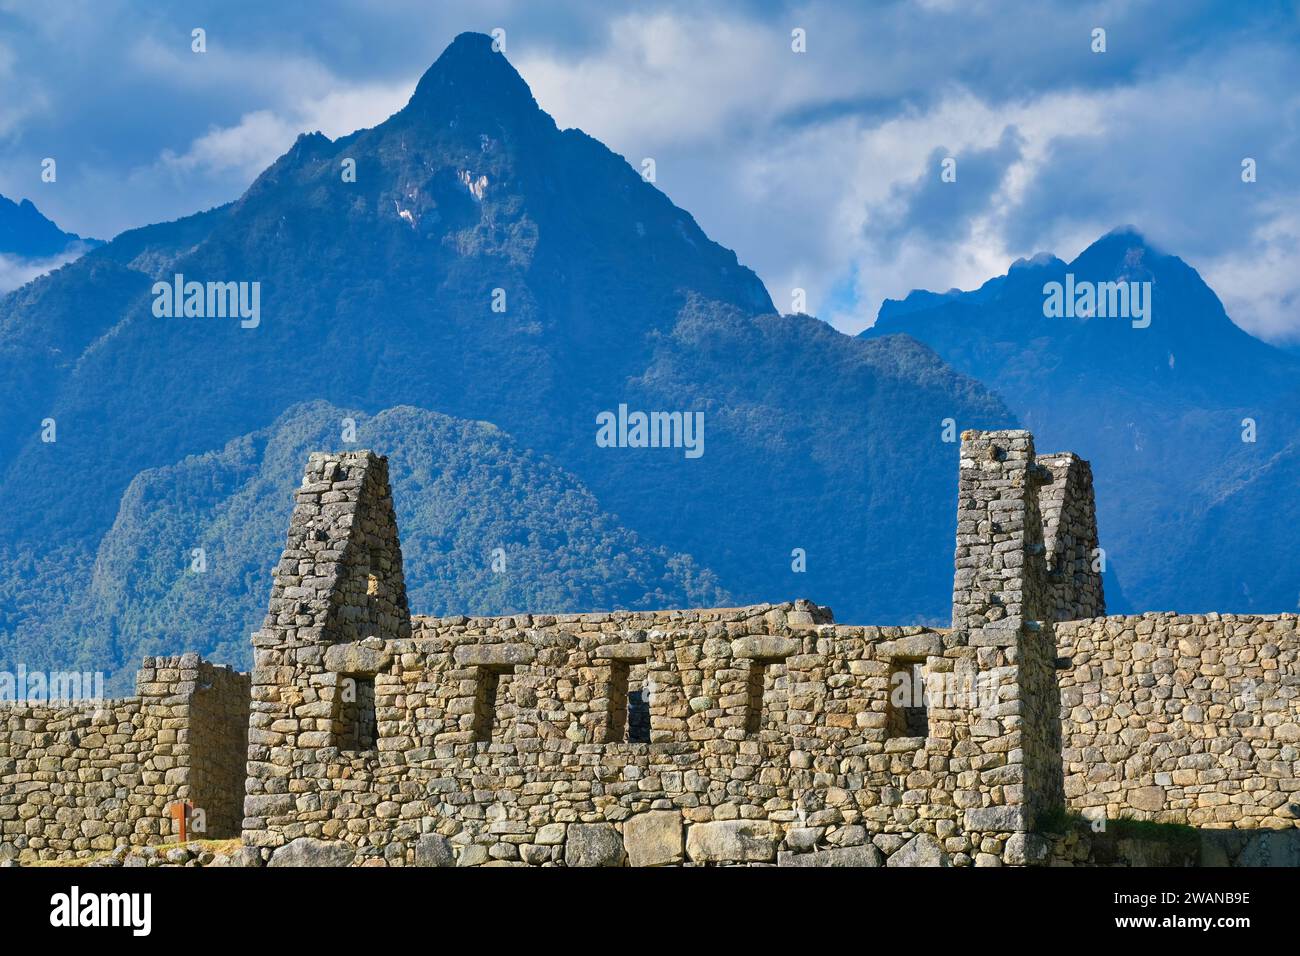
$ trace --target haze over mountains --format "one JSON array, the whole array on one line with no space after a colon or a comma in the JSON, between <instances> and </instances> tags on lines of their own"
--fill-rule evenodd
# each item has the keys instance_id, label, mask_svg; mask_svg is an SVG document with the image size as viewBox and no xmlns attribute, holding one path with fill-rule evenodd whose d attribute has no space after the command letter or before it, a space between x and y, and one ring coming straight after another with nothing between
<instances>
[{"instance_id":1,"label":"haze over mountains","mask_svg":"<svg viewBox=\"0 0 1300 956\"><path fill-rule=\"evenodd\" d=\"M0 666L78 665L128 675L143 654L188 648L247 665L247 633L264 603L299 467L308 448L378 447L392 454L414 611L538 612L813 597L847 620L894 622L947 619L954 524L956 446L941 439L944 418L965 429L1015 423L998 397L907 336L855 340L808 316L777 316L760 280L618 156L579 130L558 130L487 36L460 35L421 80L408 106L379 126L337 139L304 135L234 203L180 220L135 230L0 301L0 400L13 412L0 423L7 507L0 530ZM706 453L696 460L673 448L601 448L595 441L597 415L625 404L632 410L704 412ZM232 318L156 318L151 287L179 273L190 281L260 283L261 323L248 329ZM506 581L488 577L493 550L523 548ZM372 424L344 443L343 416ZM207 571L190 571L193 549L204 548ZM42 441L43 420L54 419L57 441ZM355 183L340 174L354 161Z\"/></svg>"},{"instance_id":2,"label":"haze over mountains","mask_svg":"<svg viewBox=\"0 0 1300 956\"><path fill-rule=\"evenodd\" d=\"M36 276L101 244L99 240L85 238L64 231L43 215L28 198L17 202L0 195L0 295L20 286Z\"/></svg>"}]
</instances>

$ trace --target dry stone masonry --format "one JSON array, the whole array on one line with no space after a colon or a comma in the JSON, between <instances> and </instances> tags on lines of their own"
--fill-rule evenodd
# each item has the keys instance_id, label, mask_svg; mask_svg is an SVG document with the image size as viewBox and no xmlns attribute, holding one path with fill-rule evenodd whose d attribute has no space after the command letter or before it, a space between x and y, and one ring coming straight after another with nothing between
<instances>
[{"instance_id":1,"label":"dry stone masonry","mask_svg":"<svg viewBox=\"0 0 1300 956\"><path fill-rule=\"evenodd\" d=\"M1297 616L1143 614L1068 622L1057 626L1061 652L1070 663L1060 674L1065 789L1071 805L1087 816L1117 818L1124 816L1209 828L1293 829L1296 825L1300 740Z\"/></svg>"},{"instance_id":2,"label":"dry stone masonry","mask_svg":"<svg viewBox=\"0 0 1300 956\"><path fill-rule=\"evenodd\" d=\"M63 706L0 704L0 857L27 860L70 858L130 845L162 844L176 838L171 806L186 802L203 811L206 837L238 837L241 828L243 780L246 761L249 677L188 654L179 657L147 658L137 675L136 697Z\"/></svg>"},{"instance_id":3,"label":"dry stone masonry","mask_svg":"<svg viewBox=\"0 0 1300 956\"><path fill-rule=\"evenodd\" d=\"M962 435L952 626L841 626L827 609L806 601L725 609L431 618L409 614L386 460L367 452L311 456L298 495L249 679L189 658L145 663L138 698L110 703L107 718L19 709L1 723L3 852L31 860L159 841L171 831L165 808L177 798L203 802L220 830L242 832L241 862L254 865L579 866L773 865L842 867L1262 863L1295 860L1300 772L1296 617L1168 616L1106 617L1090 468L1073 454L1037 455L1027 431Z\"/></svg>"}]
</instances>

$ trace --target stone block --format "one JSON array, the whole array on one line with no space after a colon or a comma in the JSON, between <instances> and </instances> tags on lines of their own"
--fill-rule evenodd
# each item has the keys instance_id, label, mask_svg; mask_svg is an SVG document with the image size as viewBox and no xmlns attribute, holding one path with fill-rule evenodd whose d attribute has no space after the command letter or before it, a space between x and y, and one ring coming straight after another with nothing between
<instances>
[{"instance_id":1,"label":"stone block","mask_svg":"<svg viewBox=\"0 0 1300 956\"><path fill-rule=\"evenodd\" d=\"M652 655L652 645L646 642L604 645L595 649L592 656L597 659L628 661L641 661L648 660Z\"/></svg>"},{"instance_id":2,"label":"stone block","mask_svg":"<svg viewBox=\"0 0 1300 956\"><path fill-rule=\"evenodd\" d=\"M414 852L414 864L419 867L451 867L455 865L455 859L452 847L449 840L440 834L428 833L420 836L415 845Z\"/></svg>"},{"instance_id":3,"label":"stone block","mask_svg":"<svg viewBox=\"0 0 1300 956\"><path fill-rule=\"evenodd\" d=\"M629 866L661 866L679 863L683 858L683 824L681 814L676 810L642 812L629 818L623 823L623 840L627 851Z\"/></svg>"},{"instance_id":4,"label":"stone block","mask_svg":"<svg viewBox=\"0 0 1300 956\"><path fill-rule=\"evenodd\" d=\"M889 856L886 867L947 867L951 865L951 859L933 835L923 833L918 834Z\"/></svg>"},{"instance_id":5,"label":"stone block","mask_svg":"<svg viewBox=\"0 0 1300 956\"><path fill-rule=\"evenodd\" d=\"M565 845L565 865L571 867L611 867L623 865L625 854L623 841L616 828L610 823L585 824L575 823L568 827Z\"/></svg>"},{"instance_id":6,"label":"stone block","mask_svg":"<svg viewBox=\"0 0 1300 956\"><path fill-rule=\"evenodd\" d=\"M1164 788L1157 786L1148 786L1132 790L1128 796L1128 803L1136 809L1151 812L1159 811L1164 807L1166 796Z\"/></svg>"},{"instance_id":7,"label":"stone block","mask_svg":"<svg viewBox=\"0 0 1300 956\"><path fill-rule=\"evenodd\" d=\"M528 644L463 644L457 647L454 652L455 663L463 667L483 666L494 667L501 667L531 664L535 658L535 649Z\"/></svg>"},{"instance_id":8,"label":"stone block","mask_svg":"<svg viewBox=\"0 0 1300 956\"><path fill-rule=\"evenodd\" d=\"M566 826L564 823L548 823L538 829L534 841L537 845L546 846L556 846L564 843Z\"/></svg>"},{"instance_id":9,"label":"stone block","mask_svg":"<svg viewBox=\"0 0 1300 956\"><path fill-rule=\"evenodd\" d=\"M940 635L933 633L925 633L882 642L877 647L877 655L881 657L920 658L943 655L943 647Z\"/></svg>"},{"instance_id":10,"label":"stone block","mask_svg":"<svg viewBox=\"0 0 1300 956\"><path fill-rule=\"evenodd\" d=\"M269 863L269 867L339 867L351 865L355 857L354 847L339 841L325 841L309 837L300 837L277 849L273 852Z\"/></svg>"},{"instance_id":11,"label":"stone block","mask_svg":"<svg viewBox=\"0 0 1300 956\"><path fill-rule=\"evenodd\" d=\"M733 657L740 659L755 659L764 660L783 659L800 652L802 645L801 641L774 636L749 636L732 641L731 646Z\"/></svg>"},{"instance_id":12,"label":"stone block","mask_svg":"<svg viewBox=\"0 0 1300 956\"><path fill-rule=\"evenodd\" d=\"M693 824L687 832L686 851L692 861L705 863L712 862L772 862L775 858L780 835L775 825L765 821L745 820L729 820Z\"/></svg>"},{"instance_id":13,"label":"stone block","mask_svg":"<svg viewBox=\"0 0 1300 956\"><path fill-rule=\"evenodd\" d=\"M325 650L324 657L325 668L333 672L343 674L374 675L385 671L390 667L392 660L392 652L382 641L366 641L332 645Z\"/></svg>"},{"instance_id":14,"label":"stone block","mask_svg":"<svg viewBox=\"0 0 1300 956\"><path fill-rule=\"evenodd\" d=\"M874 845L867 845L844 847L807 853L781 852L778 856L778 867L837 867L841 868L864 867L881 867L883 860L881 853Z\"/></svg>"},{"instance_id":15,"label":"stone block","mask_svg":"<svg viewBox=\"0 0 1300 956\"><path fill-rule=\"evenodd\" d=\"M1037 834L1018 832L1009 837L1004 848L1003 862L1009 865L1040 865L1047 861L1050 849L1047 840Z\"/></svg>"},{"instance_id":16,"label":"stone block","mask_svg":"<svg viewBox=\"0 0 1300 956\"><path fill-rule=\"evenodd\" d=\"M965 810L964 825L966 830L977 832L1016 832L1026 829L1024 811L1022 806L996 806L992 807L973 808Z\"/></svg>"}]
</instances>

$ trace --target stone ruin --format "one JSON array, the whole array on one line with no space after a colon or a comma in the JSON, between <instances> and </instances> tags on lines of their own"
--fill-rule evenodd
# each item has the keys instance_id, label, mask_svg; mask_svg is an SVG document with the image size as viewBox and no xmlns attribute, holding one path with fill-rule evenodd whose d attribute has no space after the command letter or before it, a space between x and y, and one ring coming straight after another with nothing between
<instances>
[{"instance_id":1,"label":"stone ruin","mask_svg":"<svg viewBox=\"0 0 1300 956\"><path fill-rule=\"evenodd\" d=\"M245 864L660 866L702 864L809 866L1226 864L1300 863L1300 675L1296 615L1106 615L1090 467L1074 454L1037 455L1025 430L962 434L951 627L837 625L828 609L806 602L724 609L432 618L410 615L386 459L365 451L310 456L248 678L188 656L145 661L138 697L112 703L100 718L24 705L0 709L0 856L57 860L132 844L175 841L169 806L184 800L206 811L208 837L241 837Z\"/></svg>"}]
</instances>

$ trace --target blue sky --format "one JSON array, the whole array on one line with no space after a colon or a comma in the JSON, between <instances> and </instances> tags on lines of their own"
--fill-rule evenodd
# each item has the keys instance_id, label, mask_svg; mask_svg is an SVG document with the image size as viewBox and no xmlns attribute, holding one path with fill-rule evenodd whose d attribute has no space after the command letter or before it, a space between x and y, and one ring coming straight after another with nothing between
<instances>
[{"instance_id":1,"label":"blue sky","mask_svg":"<svg viewBox=\"0 0 1300 956\"><path fill-rule=\"evenodd\" d=\"M333 137L381 121L404 104L420 75L459 31L506 29L507 54L560 125L581 127L633 161L655 157L659 187L764 279L777 306L788 311L793 287L807 289L808 309L849 332L871 323L881 300L917 288L974 287L1019 257L1047 249L1067 259L1115 225L1129 223L1203 272L1240 326L1275 341L1300 339L1300 12L1295 3L912 0L874 3L644 2L361 2L116 2L112 0L0 1L0 194L31 199L63 228L104 239L128 227L173 218L235 198L302 131L318 129ZM1245 156L1257 160L1258 182L1242 183L1239 164ZM939 162L957 159L957 183L941 185ZM58 182L40 182L40 161L57 158ZM207 30L208 53L190 52L192 28ZM793 28L806 30L807 53L790 51ZM1106 53L1091 52L1092 30L1106 29Z\"/></svg>"}]
</instances>

